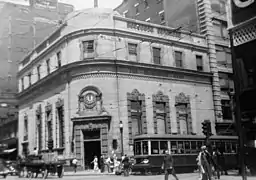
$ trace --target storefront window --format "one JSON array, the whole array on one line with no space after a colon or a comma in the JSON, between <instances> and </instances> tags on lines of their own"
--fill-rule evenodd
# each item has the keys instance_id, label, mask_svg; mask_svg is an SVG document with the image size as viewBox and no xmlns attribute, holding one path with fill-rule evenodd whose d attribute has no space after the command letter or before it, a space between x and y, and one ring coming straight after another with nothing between
<instances>
[{"instance_id":1,"label":"storefront window","mask_svg":"<svg viewBox=\"0 0 256 180\"><path fill-rule=\"evenodd\" d=\"M142 144L143 153L144 155L148 155L148 142L147 141L143 141Z\"/></svg>"},{"instance_id":2,"label":"storefront window","mask_svg":"<svg viewBox=\"0 0 256 180\"><path fill-rule=\"evenodd\" d=\"M141 155L141 142L136 142L135 145L135 155Z\"/></svg>"},{"instance_id":3,"label":"storefront window","mask_svg":"<svg viewBox=\"0 0 256 180\"><path fill-rule=\"evenodd\" d=\"M159 141L151 141L151 154L159 154Z\"/></svg>"}]
</instances>

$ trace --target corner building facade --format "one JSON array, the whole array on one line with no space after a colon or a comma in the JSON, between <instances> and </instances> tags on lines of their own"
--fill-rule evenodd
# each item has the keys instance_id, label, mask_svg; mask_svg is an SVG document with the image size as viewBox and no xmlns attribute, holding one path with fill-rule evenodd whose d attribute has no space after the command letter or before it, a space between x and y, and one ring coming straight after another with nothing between
<instances>
[{"instance_id":1,"label":"corner building facade","mask_svg":"<svg viewBox=\"0 0 256 180\"><path fill-rule=\"evenodd\" d=\"M108 9L96 9L88 9L71 13L63 25L43 42L20 63L18 76L19 80L19 100L20 104L19 115L19 154L24 155L36 147L43 153L48 151L48 140L53 139L55 152L66 157L72 155L76 156L83 167L87 168L95 155L117 153L121 153L122 147L121 135L119 124L123 122L123 148L125 154L133 155L133 138L138 135L145 134L167 134L172 135L176 134L201 136L201 122L207 119L211 120L213 133L215 124L212 88L212 76L210 72L207 43L203 36L184 31L180 31L166 27L122 17L118 13Z\"/></svg>"}]
</instances>

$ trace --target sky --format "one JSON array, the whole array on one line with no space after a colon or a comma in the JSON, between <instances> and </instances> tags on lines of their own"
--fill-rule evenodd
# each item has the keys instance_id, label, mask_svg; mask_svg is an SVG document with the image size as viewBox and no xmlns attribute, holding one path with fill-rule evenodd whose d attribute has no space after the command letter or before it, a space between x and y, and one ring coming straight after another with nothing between
<instances>
[{"instance_id":1,"label":"sky","mask_svg":"<svg viewBox=\"0 0 256 180\"><path fill-rule=\"evenodd\" d=\"M59 0L59 2L67 3L70 4L74 5L75 9L76 10L90 8L94 7L94 0ZM115 8L119 5L121 4L122 0L97 0L100 2L98 3L100 8L110 8L114 9Z\"/></svg>"}]
</instances>

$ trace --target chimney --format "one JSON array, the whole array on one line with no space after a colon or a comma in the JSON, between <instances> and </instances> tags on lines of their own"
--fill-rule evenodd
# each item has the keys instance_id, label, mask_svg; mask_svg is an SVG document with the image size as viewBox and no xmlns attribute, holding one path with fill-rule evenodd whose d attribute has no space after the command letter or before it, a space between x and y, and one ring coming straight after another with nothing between
<instances>
[{"instance_id":1,"label":"chimney","mask_svg":"<svg viewBox=\"0 0 256 180\"><path fill-rule=\"evenodd\" d=\"M98 0L94 0L94 8L98 8Z\"/></svg>"}]
</instances>

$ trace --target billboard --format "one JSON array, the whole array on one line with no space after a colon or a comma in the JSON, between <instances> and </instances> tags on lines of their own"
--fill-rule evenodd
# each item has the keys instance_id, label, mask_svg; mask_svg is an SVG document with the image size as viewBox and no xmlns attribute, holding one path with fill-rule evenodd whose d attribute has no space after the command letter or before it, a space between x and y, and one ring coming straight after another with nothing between
<instances>
[{"instance_id":1,"label":"billboard","mask_svg":"<svg viewBox=\"0 0 256 180\"><path fill-rule=\"evenodd\" d=\"M231 8L232 24L235 25L236 25L252 18L256 16L256 0L231 0Z\"/></svg>"}]
</instances>

